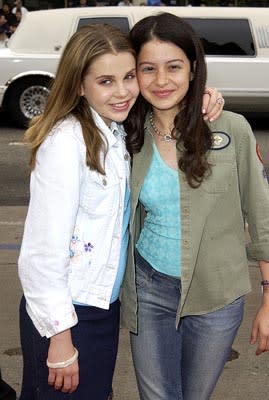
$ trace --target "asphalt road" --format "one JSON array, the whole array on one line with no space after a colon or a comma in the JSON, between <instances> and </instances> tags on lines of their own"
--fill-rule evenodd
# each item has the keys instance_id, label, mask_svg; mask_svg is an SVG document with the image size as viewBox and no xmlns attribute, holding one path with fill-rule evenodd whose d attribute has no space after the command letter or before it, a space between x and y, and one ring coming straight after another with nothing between
<instances>
[{"instance_id":1,"label":"asphalt road","mask_svg":"<svg viewBox=\"0 0 269 400\"><path fill-rule=\"evenodd\" d=\"M0 195L0 206L10 206L27 205L29 196L29 175L27 166L29 154L27 147L22 142L24 130L17 129L7 120L3 114L0 114L0 188L1 186Z\"/></svg>"},{"instance_id":2,"label":"asphalt road","mask_svg":"<svg viewBox=\"0 0 269 400\"><path fill-rule=\"evenodd\" d=\"M6 118L4 114L0 114L0 188L0 206L19 206L28 204L29 194L29 177L28 164L29 152L26 146L22 142L24 130L15 128L10 121ZM249 120L253 129L262 153L267 174L269 177L269 118L267 119L253 119Z\"/></svg>"}]
</instances>

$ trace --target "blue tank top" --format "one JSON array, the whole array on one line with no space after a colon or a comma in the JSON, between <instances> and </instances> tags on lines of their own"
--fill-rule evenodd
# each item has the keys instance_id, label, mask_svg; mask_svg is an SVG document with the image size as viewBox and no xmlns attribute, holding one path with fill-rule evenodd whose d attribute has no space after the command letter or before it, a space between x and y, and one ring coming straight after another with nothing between
<instances>
[{"instance_id":1,"label":"blue tank top","mask_svg":"<svg viewBox=\"0 0 269 400\"><path fill-rule=\"evenodd\" d=\"M151 164L140 193L139 200L144 206L147 213L142 231L136 246L139 252L143 258L150 263L153 268L167 275L179 277L181 273L180 267L181 251L180 243L181 241L180 204L180 189L179 185L178 172L167 165L161 157L155 144L153 144L153 156Z\"/></svg>"}]
</instances>

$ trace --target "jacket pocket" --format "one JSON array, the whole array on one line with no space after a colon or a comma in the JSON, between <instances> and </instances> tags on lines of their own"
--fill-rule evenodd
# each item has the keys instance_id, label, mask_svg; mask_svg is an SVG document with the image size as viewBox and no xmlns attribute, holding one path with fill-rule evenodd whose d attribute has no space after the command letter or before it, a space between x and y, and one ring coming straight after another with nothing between
<instances>
[{"instance_id":1,"label":"jacket pocket","mask_svg":"<svg viewBox=\"0 0 269 400\"><path fill-rule=\"evenodd\" d=\"M102 175L96 172L90 171L86 175L84 183L81 192L80 202L81 208L93 217L95 216L97 217L103 215L112 215L118 211L120 192L120 182L118 177L112 174L108 175Z\"/></svg>"},{"instance_id":2,"label":"jacket pocket","mask_svg":"<svg viewBox=\"0 0 269 400\"><path fill-rule=\"evenodd\" d=\"M224 161L213 164L211 168L211 175L205 179L200 187L202 191L213 194L222 193L226 192L232 184L233 176L236 170L235 165L231 162L227 162Z\"/></svg>"}]
</instances>

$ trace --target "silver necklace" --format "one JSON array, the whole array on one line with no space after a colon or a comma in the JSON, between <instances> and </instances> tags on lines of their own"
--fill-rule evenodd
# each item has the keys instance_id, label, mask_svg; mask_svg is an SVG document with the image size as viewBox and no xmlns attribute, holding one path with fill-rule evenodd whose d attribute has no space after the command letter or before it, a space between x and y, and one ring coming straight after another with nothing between
<instances>
[{"instance_id":1,"label":"silver necklace","mask_svg":"<svg viewBox=\"0 0 269 400\"><path fill-rule=\"evenodd\" d=\"M153 130L156 134L162 138L161 140L167 142L175 141L171 134L171 130L169 133L163 133L158 129L154 123L153 118L153 112L151 112L149 118L150 124Z\"/></svg>"}]
</instances>

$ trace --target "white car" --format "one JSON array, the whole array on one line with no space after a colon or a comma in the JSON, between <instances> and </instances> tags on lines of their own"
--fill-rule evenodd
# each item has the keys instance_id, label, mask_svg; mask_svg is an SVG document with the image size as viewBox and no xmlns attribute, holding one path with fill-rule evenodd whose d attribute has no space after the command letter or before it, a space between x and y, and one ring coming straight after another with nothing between
<instances>
[{"instance_id":1,"label":"white car","mask_svg":"<svg viewBox=\"0 0 269 400\"><path fill-rule=\"evenodd\" d=\"M269 113L269 8L189 7L135 7L102 7L72 8L37 11L27 13L17 30L8 42L8 47L0 50L0 107L8 112L18 126L25 127L31 118L42 113L49 92L49 88L55 75L60 55L67 41L73 33L85 24L100 23L109 23L117 26L127 33L139 19L157 12L170 12L180 16L190 22L199 35L204 45L208 69L208 85L216 87L222 92L226 102L226 108L241 112Z\"/></svg>"}]
</instances>

